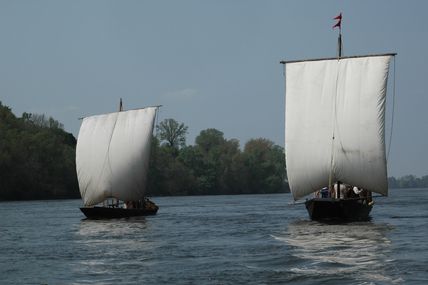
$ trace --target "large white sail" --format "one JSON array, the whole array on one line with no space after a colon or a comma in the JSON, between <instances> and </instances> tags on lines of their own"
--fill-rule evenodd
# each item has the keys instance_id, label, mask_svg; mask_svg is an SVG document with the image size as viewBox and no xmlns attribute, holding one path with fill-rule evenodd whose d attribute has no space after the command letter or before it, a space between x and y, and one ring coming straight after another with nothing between
<instances>
[{"instance_id":1,"label":"large white sail","mask_svg":"<svg viewBox=\"0 0 428 285\"><path fill-rule=\"evenodd\" d=\"M134 201L142 198L145 191L150 152L151 141L157 107L148 108L93 116L84 118L79 132L76 150L76 165L80 191L85 206L95 205L111 197L126 201Z\"/></svg>"},{"instance_id":2,"label":"large white sail","mask_svg":"<svg viewBox=\"0 0 428 285\"><path fill-rule=\"evenodd\" d=\"M294 62L286 62L286 129L285 140L287 173L290 186L294 199L298 199L328 185L330 173L333 181L337 181L361 187L384 195L388 193L384 134L386 90L389 65L392 55L373 56Z\"/></svg>"}]
</instances>

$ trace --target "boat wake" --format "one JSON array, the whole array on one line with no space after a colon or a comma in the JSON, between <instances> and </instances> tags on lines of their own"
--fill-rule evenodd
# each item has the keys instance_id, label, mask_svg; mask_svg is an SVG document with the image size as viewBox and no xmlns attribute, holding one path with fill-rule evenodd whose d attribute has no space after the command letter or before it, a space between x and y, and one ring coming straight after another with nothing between
<instances>
[{"instance_id":1,"label":"boat wake","mask_svg":"<svg viewBox=\"0 0 428 285\"><path fill-rule=\"evenodd\" d=\"M390 248L391 242L386 236L392 227L384 224L378 225L368 222L362 222L336 225L332 224L326 224L310 221L297 221L289 224L287 231L280 235L271 235L275 240L286 243L289 247L290 253L295 259L294 266L289 269L290 273L303 278L314 278L317 276L321 276L327 280L333 280L340 277L341 279L349 277L353 280L361 280L361 282L371 282L375 281L393 283L401 283L402 279L392 279L388 273L393 269L391 264L395 261L389 257L391 250Z\"/></svg>"}]
</instances>

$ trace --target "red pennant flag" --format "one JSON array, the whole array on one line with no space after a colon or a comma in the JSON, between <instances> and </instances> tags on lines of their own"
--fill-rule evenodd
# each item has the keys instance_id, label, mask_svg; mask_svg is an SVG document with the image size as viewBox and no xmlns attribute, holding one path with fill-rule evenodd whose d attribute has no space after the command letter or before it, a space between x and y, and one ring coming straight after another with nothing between
<instances>
[{"instance_id":1,"label":"red pennant flag","mask_svg":"<svg viewBox=\"0 0 428 285\"><path fill-rule=\"evenodd\" d=\"M333 29L337 27L339 27L340 30L341 28L341 22L342 18L342 14L341 12L338 16L334 17L335 20L339 20L338 21L333 27Z\"/></svg>"},{"instance_id":2,"label":"red pennant flag","mask_svg":"<svg viewBox=\"0 0 428 285\"><path fill-rule=\"evenodd\" d=\"M341 28L341 21L339 20L333 27L333 29L337 27L339 27L340 30Z\"/></svg>"}]
</instances>

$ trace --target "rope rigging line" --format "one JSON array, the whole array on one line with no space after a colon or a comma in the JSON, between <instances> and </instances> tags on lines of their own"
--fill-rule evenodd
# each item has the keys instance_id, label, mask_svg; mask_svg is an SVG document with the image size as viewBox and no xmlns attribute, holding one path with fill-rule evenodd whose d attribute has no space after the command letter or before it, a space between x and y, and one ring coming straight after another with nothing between
<instances>
[{"instance_id":1,"label":"rope rigging line","mask_svg":"<svg viewBox=\"0 0 428 285\"><path fill-rule=\"evenodd\" d=\"M158 107L156 112L156 116L155 118L156 120L154 130L155 128L155 135L153 136L157 137L157 130L158 128L159 120L161 109L162 108Z\"/></svg>"},{"instance_id":2,"label":"rope rigging line","mask_svg":"<svg viewBox=\"0 0 428 285\"><path fill-rule=\"evenodd\" d=\"M390 135L389 140L389 144L388 146L387 157L386 159L388 162L390 153L392 140L393 133L393 129L395 112L395 107L396 89L396 60L394 55L393 60L393 92L392 105L391 124Z\"/></svg>"},{"instance_id":3,"label":"rope rigging line","mask_svg":"<svg viewBox=\"0 0 428 285\"><path fill-rule=\"evenodd\" d=\"M340 58L338 58L337 63L336 79L335 86L336 84L335 90L335 94L333 104L334 102L333 109L333 125L332 123L333 130L332 128L331 154L329 179L329 189L331 189L330 187L332 187L333 183L333 174L334 154L334 146L336 133L335 132L335 128L337 120L337 103L339 90L338 89L339 74L340 68Z\"/></svg>"}]
</instances>

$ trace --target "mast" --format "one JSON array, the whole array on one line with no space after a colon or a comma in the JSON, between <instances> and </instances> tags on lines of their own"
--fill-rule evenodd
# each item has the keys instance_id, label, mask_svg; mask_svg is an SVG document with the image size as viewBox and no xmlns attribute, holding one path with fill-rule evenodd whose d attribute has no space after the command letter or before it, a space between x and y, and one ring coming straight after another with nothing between
<instances>
[{"instance_id":1,"label":"mast","mask_svg":"<svg viewBox=\"0 0 428 285\"><path fill-rule=\"evenodd\" d=\"M337 22L333 27L333 29L337 27L339 28L338 45L338 58L341 58L342 56L342 49L343 47L342 42L341 25L342 17L342 13L339 14L339 15L334 18L334 20L337 20Z\"/></svg>"},{"instance_id":2,"label":"mast","mask_svg":"<svg viewBox=\"0 0 428 285\"><path fill-rule=\"evenodd\" d=\"M342 41L341 28L342 13L341 13L333 19L338 21L337 22L333 27L333 29L337 27L339 28L338 43L338 58L339 60L342 56ZM333 155L334 147L335 134L333 128L332 138L331 159L330 167L329 180L329 184L330 194L333 190L334 192L333 179L333 165L334 159ZM338 186L335 193L335 198L338 199L340 198L340 186L338 182Z\"/></svg>"},{"instance_id":3,"label":"mast","mask_svg":"<svg viewBox=\"0 0 428 285\"><path fill-rule=\"evenodd\" d=\"M122 97L121 99L120 97L119 111L119 112L123 111Z\"/></svg>"}]
</instances>

